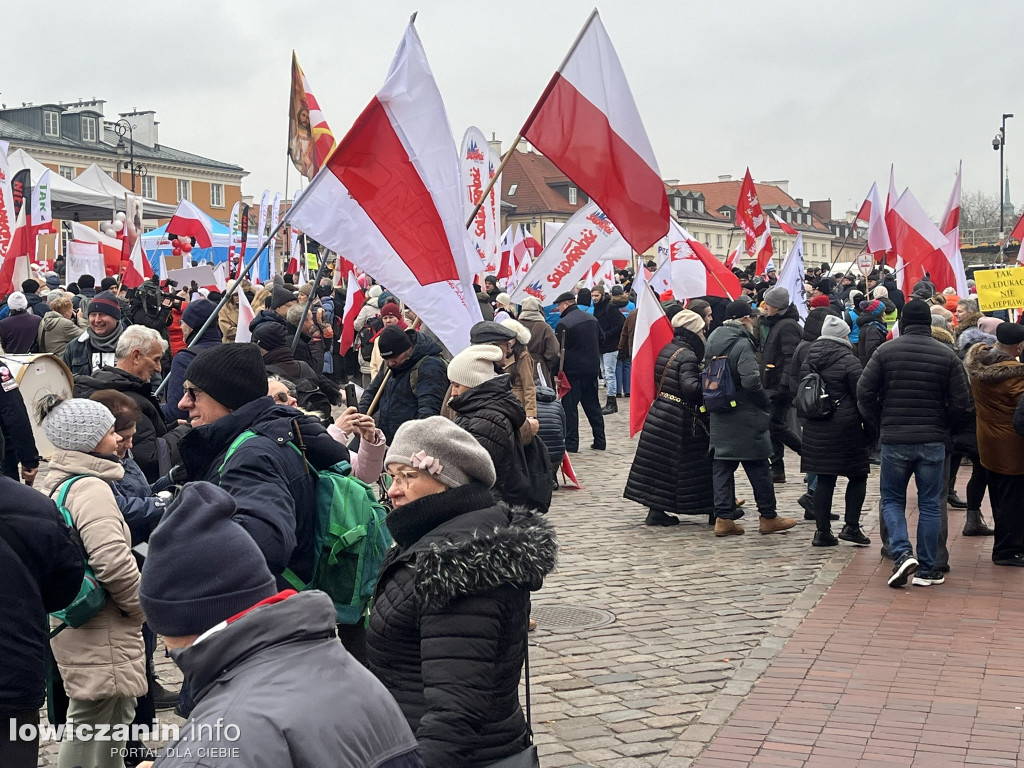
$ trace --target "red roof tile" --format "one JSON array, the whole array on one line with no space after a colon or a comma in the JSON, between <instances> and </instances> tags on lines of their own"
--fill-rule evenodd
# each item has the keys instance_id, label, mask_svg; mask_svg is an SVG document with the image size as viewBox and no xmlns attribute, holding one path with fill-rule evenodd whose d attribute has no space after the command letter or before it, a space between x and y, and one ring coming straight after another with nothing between
<instances>
[{"instance_id":1,"label":"red roof tile","mask_svg":"<svg viewBox=\"0 0 1024 768\"><path fill-rule=\"evenodd\" d=\"M739 198L742 180L690 184L680 184L673 187L682 190L690 190L704 194L706 211L716 218L730 221L717 212L722 206L730 206L734 211ZM780 188L773 185L755 183L755 189L762 207L766 209L777 206L793 208L802 208L795 199L791 197ZM827 232L828 228L814 217L812 229Z\"/></svg>"},{"instance_id":2,"label":"red roof tile","mask_svg":"<svg viewBox=\"0 0 1024 768\"><path fill-rule=\"evenodd\" d=\"M576 205L570 204L567 198L552 186L571 184L570 180L547 158L536 152L524 152L516 150L505 166L502 175L502 201L516 206L516 213L559 213L572 214L588 201L582 190L578 191ZM518 185L514 194L508 194L512 185Z\"/></svg>"}]
</instances>

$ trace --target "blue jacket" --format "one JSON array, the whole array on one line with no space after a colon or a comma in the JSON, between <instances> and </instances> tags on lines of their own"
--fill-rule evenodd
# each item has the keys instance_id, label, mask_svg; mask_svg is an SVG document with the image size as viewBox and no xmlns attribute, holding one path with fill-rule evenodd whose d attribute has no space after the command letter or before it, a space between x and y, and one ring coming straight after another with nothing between
<instances>
[{"instance_id":1,"label":"blue jacket","mask_svg":"<svg viewBox=\"0 0 1024 768\"><path fill-rule=\"evenodd\" d=\"M110 483L115 499L124 519L130 530L133 545L147 541L151 533L160 521L166 505L163 500L152 495L149 483L130 451L121 463L125 471L123 479Z\"/></svg>"},{"instance_id":2,"label":"blue jacket","mask_svg":"<svg viewBox=\"0 0 1024 768\"><path fill-rule=\"evenodd\" d=\"M214 321L199 340L192 347L181 350L173 357L166 390L166 402L160 406L166 420L187 419L187 414L179 409L178 405L183 395L183 385L186 378L187 368L198 353L208 348L219 346L222 342L222 337L218 324Z\"/></svg>"},{"instance_id":3,"label":"blue jacket","mask_svg":"<svg viewBox=\"0 0 1024 768\"><path fill-rule=\"evenodd\" d=\"M294 432L298 426L308 459L315 468L322 469L350 458L347 449L328 435L317 419L275 402L269 397L262 397L245 405L213 423L195 428L181 440L180 453L189 481L204 480L218 485L232 495L237 508L234 518L250 535L262 551L281 588L290 586L280 575L288 567L305 582L311 578L315 548L314 539L315 506L314 481L303 459L288 442L299 439ZM241 444L220 473L220 468L230 444L245 430L253 430L257 435Z\"/></svg>"}]
</instances>

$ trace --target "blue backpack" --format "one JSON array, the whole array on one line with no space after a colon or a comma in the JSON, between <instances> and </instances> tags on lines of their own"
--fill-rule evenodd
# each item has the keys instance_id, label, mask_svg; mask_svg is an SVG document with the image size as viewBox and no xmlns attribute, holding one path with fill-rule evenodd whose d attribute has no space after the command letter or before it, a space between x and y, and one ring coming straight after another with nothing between
<instances>
[{"instance_id":1,"label":"blue backpack","mask_svg":"<svg viewBox=\"0 0 1024 768\"><path fill-rule=\"evenodd\" d=\"M724 413L733 409L738 405L737 394L737 388L729 359L729 353L736 342L734 341L724 350L723 354L711 358L701 376L701 380L705 410L712 413Z\"/></svg>"},{"instance_id":2,"label":"blue backpack","mask_svg":"<svg viewBox=\"0 0 1024 768\"><path fill-rule=\"evenodd\" d=\"M310 465L300 447L289 443L302 456L315 483L315 549L313 573L309 582L304 582L289 568L281 575L298 591L316 589L327 593L334 601L338 624L354 625L368 618L382 560L393 542L384 521L387 511L379 501L373 488L352 475L349 462L340 462L319 472ZM247 429L232 442L219 469L219 474L240 445L257 434Z\"/></svg>"}]
</instances>

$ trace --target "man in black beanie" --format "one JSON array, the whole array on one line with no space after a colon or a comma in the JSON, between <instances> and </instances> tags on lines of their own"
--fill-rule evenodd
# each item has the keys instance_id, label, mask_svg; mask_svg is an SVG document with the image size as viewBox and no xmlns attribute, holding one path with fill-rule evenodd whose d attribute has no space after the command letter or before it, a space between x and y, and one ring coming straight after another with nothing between
<instances>
[{"instance_id":1,"label":"man in black beanie","mask_svg":"<svg viewBox=\"0 0 1024 768\"><path fill-rule=\"evenodd\" d=\"M377 348L385 364L365 390L359 404L359 412L371 414L389 442L402 424L408 421L440 414L448 384L446 365L441 356L441 346L424 334L413 330L402 330L397 324L383 328L377 339ZM370 407L382 387L383 391L373 414Z\"/></svg>"},{"instance_id":2,"label":"man in black beanie","mask_svg":"<svg viewBox=\"0 0 1024 768\"><path fill-rule=\"evenodd\" d=\"M282 588L288 583L281 575L288 568L304 581L311 579L314 556L315 487L302 456L290 443L304 443L307 459L319 470L348 459L348 450L329 436L316 417L307 416L268 397L267 372L257 344L224 344L202 351L188 366L179 408L187 413L192 429L179 443L184 471L173 471L176 480L205 480L219 485L233 497L237 508L234 519L252 536ZM238 440L246 432L247 439Z\"/></svg>"},{"instance_id":3,"label":"man in black beanie","mask_svg":"<svg viewBox=\"0 0 1024 768\"><path fill-rule=\"evenodd\" d=\"M62 358L74 375L89 374L103 366L113 366L116 362L115 352L117 343L123 330L121 304L117 297L111 291L103 291L92 298L87 306L89 326L78 338L68 343Z\"/></svg>"},{"instance_id":4,"label":"man in black beanie","mask_svg":"<svg viewBox=\"0 0 1024 768\"><path fill-rule=\"evenodd\" d=\"M162 768L197 765L196 755L211 754L230 765L321 766L408 768L422 767L417 743L399 707L381 683L339 644L335 635L336 612L331 598L316 589L300 593L279 590L257 547L238 522L236 506L230 494L210 483L198 482L185 487L152 535L140 588L140 601L150 626L159 634L196 698L189 720L158 762Z\"/></svg>"},{"instance_id":5,"label":"man in black beanie","mask_svg":"<svg viewBox=\"0 0 1024 768\"><path fill-rule=\"evenodd\" d=\"M926 302L916 298L907 302L900 317L900 336L879 346L867 363L857 387L858 406L869 428L881 436L881 512L894 565L888 585L899 589L912 577L915 586L941 585L949 561L944 539L947 527L944 484L948 479L946 447L952 435L968 427L974 419L974 408L964 367L954 351L931 336L931 310ZM906 516L906 491L912 475L916 482L919 514L916 558L908 536Z\"/></svg>"}]
</instances>

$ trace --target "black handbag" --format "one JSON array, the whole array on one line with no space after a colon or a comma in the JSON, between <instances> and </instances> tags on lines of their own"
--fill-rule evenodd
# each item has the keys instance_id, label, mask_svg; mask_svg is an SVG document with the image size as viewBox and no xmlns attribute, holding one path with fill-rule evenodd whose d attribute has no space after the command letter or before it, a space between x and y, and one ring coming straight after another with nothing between
<instances>
[{"instance_id":1,"label":"black handbag","mask_svg":"<svg viewBox=\"0 0 1024 768\"><path fill-rule=\"evenodd\" d=\"M529 747L517 753L490 764L485 768L540 768L539 756L536 745L533 744L530 692L529 651L529 644L527 638L526 647L526 653L524 661L526 700L526 713Z\"/></svg>"}]
</instances>

